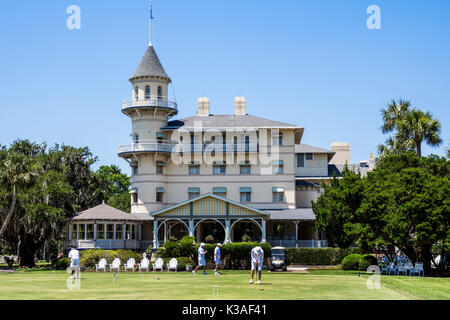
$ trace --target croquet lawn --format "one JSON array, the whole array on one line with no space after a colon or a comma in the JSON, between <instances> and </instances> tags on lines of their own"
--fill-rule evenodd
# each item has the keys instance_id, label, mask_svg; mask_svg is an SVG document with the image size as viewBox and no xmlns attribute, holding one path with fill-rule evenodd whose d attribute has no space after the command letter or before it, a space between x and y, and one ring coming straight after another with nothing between
<instances>
[{"instance_id":1,"label":"croquet lawn","mask_svg":"<svg viewBox=\"0 0 450 320\"><path fill-rule=\"evenodd\" d=\"M325 270L321 271L311 271L307 274L280 272L263 272L263 285L249 285L249 272L237 271L225 271L217 277L211 271L207 276L200 274L194 275L186 272L172 273L116 273L115 278L112 273L83 272L81 276L80 289L69 289L68 283L69 274L58 270L54 275L52 271L18 272L11 274L0 274L0 299L25 300L39 300L68 299L81 300L128 299L141 300L145 299L156 300L225 300L229 299L246 300L274 299L291 300L328 300L343 299L347 300L386 299L390 300L401 299L450 299L450 278L441 278L390 276L381 276L381 289L368 289L367 284L368 275L353 272ZM218 287L218 297L213 294L213 287Z\"/></svg>"}]
</instances>

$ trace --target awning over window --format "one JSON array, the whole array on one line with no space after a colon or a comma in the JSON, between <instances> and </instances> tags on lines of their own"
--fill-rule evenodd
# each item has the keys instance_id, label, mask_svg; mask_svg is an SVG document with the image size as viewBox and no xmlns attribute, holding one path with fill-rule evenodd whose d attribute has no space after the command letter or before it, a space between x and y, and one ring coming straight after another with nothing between
<instances>
[{"instance_id":1,"label":"awning over window","mask_svg":"<svg viewBox=\"0 0 450 320\"><path fill-rule=\"evenodd\" d=\"M160 139L165 139L166 137L166 135L162 132L157 132L156 135L157 138Z\"/></svg>"},{"instance_id":2,"label":"awning over window","mask_svg":"<svg viewBox=\"0 0 450 320\"><path fill-rule=\"evenodd\" d=\"M249 187L241 187L240 190L241 193L251 193L251 188Z\"/></svg>"},{"instance_id":3,"label":"awning over window","mask_svg":"<svg viewBox=\"0 0 450 320\"><path fill-rule=\"evenodd\" d=\"M132 194L137 194L138 193L138 189L137 188L134 188L130 189L129 193Z\"/></svg>"},{"instance_id":4,"label":"awning over window","mask_svg":"<svg viewBox=\"0 0 450 320\"><path fill-rule=\"evenodd\" d=\"M275 165L283 165L284 163L284 161L282 160L278 160L280 161L273 161L272 164Z\"/></svg>"},{"instance_id":5,"label":"awning over window","mask_svg":"<svg viewBox=\"0 0 450 320\"><path fill-rule=\"evenodd\" d=\"M273 192L284 192L284 188L278 187L274 187L273 190Z\"/></svg>"},{"instance_id":6,"label":"awning over window","mask_svg":"<svg viewBox=\"0 0 450 320\"><path fill-rule=\"evenodd\" d=\"M165 192L164 188L160 187L157 187L156 190L157 193L164 193Z\"/></svg>"},{"instance_id":7,"label":"awning over window","mask_svg":"<svg viewBox=\"0 0 450 320\"><path fill-rule=\"evenodd\" d=\"M188 191L190 193L200 193L200 188L191 187L193 188L189 188Z\"/></svg>"},{"instance_id":8,"label":"awning over window","mask_svg":"<svg viewBox=\"0 0 450 320\"><path fill-rule=\"evenodd\" d=\"M213 193L226 193L227 191L228 190L224 187L216 187L214 188L213 189Z\"/></svg>"}]
</instances>

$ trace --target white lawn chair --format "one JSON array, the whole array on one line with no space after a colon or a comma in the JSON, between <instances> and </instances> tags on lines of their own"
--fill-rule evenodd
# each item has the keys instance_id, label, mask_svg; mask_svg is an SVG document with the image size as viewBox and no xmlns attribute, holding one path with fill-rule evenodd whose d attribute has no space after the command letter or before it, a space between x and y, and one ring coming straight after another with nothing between
<instances>
[{"instance_id":1,"label":"white lawn chair","mask_svg":"<svg viewBox=\"0 0 450 320\"><path fill-rule=\"evenodd\" d=\"M111 272L115 270L117 270L117 272L120 272L120 266L121 262L119 258L115 258L112 263L111 265L110 263L110 272Z\"/></svg>"},{"instance_id":2,"label":"white lawn chair","mask_svg":"<svg viewBox=\"0 0 450 320\"><path fill-rule=\"evenodd\" d=\"M154 271L158 270L163 271L163 267L164 263L162 258L158 258L153 265L153 271Z\"/></svg>"},{"instance_id":3,"label":"white lawn chair","mask_svg":"<svg viewBox=\"0 0 450 320\"><path fill-rule=\"evenodd\" d=\"M144 271L144 270L148 272L149 270L149 262L148 258L144 257L141 261L139 265L139 271Z\"/></svg>"},{"instance_id":4,"label":"white lawn chair","mask_svg":"<svg viewBox=\"0 0 450 320\"><path fill-rule=\"evenodd\" d=\"M124 268L125 272L128 270L132 270L132 272L134 272L135 266L135 260L134 258L130 258L127 262L128 263L124 264Z\"/></svg>"},{"instance_id":5,"label":"white lawn chair","mask_svg":"<svg viewBox=\"0 0 450 320\"><path fill-rule=\"evenodd\" d=\"M106 272L107 262L108 261L104 258L103 258L98 262L100 263L96 264L96 273L99 270L104 270L102 271Z\"/></svg>"},{"instance_id":6,"label":"white lawn chair","mask_svg":"<svg viewBox=\"0 0 450 320\"><path fill-rule=\"evenodd\" d=\"M176 272L177 272L177 268L178 262L176 258L172 258L167 265L167 269L168 271L173 270Z\"/></svg>"}]
</instances>

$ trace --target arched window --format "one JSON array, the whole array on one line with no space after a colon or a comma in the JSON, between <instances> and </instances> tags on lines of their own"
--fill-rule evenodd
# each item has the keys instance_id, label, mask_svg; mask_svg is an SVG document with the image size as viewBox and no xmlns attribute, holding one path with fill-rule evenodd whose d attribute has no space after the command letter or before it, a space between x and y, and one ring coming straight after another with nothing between
<instances>
[{"instance_id":1,"label":"arched window","mask_svg":"<svg viewBox=\"0 0 450 320\"><path fill-rule=\"evenodd\" d=\"M161 100L162 98L162 88L160 85L158 88L158 100Z\"/></svg>"},{"instance_id":2,"label":"arched window","mask_svg":"<svg viewBox=\"0 0 450 320\"><path fill-rule=\"evenodd\" d=\"M139 88L137 85L135 88L135 100L138 100L139 96Z\"/></svg>"},{"instance_id":3,"label":"arched window","mask_svg":"<svg viewBox=\"0 0 450 320\"><path fill-rule=\"evenodd\" d=\"M145 99L150 99L150 86L146 86L145 89Z\"/></svg>"}]
</instances>

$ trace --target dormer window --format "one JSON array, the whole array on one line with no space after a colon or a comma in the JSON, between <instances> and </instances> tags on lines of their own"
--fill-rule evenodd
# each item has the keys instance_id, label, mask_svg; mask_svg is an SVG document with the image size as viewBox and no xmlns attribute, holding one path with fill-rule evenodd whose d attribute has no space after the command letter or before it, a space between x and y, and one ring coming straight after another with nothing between
<instances>
[{"instance_id":1,"label":"dormer window","mask_svg":"<svg viewBox=\"0 0 450 320\"><path fill-rule=\"evenodd\" d=\"M150 88L150 86L146 86L145 89L145 99L148 99L146 100L150 99L150 91L151 93Z\"/></svg>"}]
</instances>

